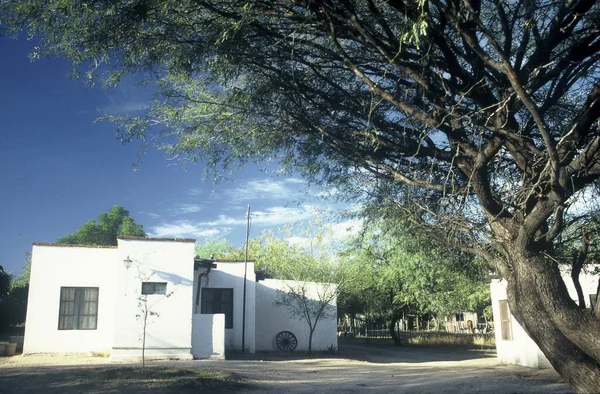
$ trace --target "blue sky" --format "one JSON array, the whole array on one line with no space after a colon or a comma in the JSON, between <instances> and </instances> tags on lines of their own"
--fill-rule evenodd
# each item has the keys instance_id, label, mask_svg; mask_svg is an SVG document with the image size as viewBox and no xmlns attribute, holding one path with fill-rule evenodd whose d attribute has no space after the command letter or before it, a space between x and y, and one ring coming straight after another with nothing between
<instances>
[{"instance_id":1,"label":"blue sky","mask_svg":"<svg viewBox=\"0 0 600 394\"><path fill-rule=\"evenodd\" d=\"M305 182L297 176L277 176L277 166L250 166L232 174L215 188L210 180L203 182L203 165L188 165L187 170L165 158L161 152L151 151L143 157L136 173L133 164L137 161L138 145L122 145L116 138L113 124L94 122L102 111L124 113L141 109L145 103L145 94L135 86L125 85L109 90L87 88L84 83L68 79L70 64L62 59L47 59L31 62L27 56L34 44L25 40L0 39L0 88L0 263L7 272L19 273L32 242L54 242L58 237L71 233L87 220L94 219L115 204L124 206L152 237L193 237L200 242L208 238L225 238L235 245L243 245L246 207L249 203L254 213L252 235L256 236L262 229L280 227L287 222L307 220L316 207L322 207L326 203L315 197L320 191L308 190Z\"/></svg>"}]
</instances>

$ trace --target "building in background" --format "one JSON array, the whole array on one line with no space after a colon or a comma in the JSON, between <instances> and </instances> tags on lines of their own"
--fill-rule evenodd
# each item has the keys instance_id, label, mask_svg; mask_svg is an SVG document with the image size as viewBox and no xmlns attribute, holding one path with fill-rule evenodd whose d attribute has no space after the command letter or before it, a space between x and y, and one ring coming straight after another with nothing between
<instances>
[{"instance_id":1,"label":"building in background","mask_svg":"<svg viewBox=\"0 0 600 394\"><path fill-rule=\"evenodd\" d=\"M115 359L135 359L141 357L143 339L147 358L224 358L225 350L279 350L283 338L293 334L295 350L306 350L308 346L308 327L306 323L293 317L285 307L276 307L275 302L278 291L286 291L288 282L271 279L257 280L253 262L205 260L194 257L195 239L181 239L120 237L117 246L107 247L34 243L33 247L30 285L23 354L50 353L85 353L108 354ZM313 350L325 349L332 345L337 346L336 319L334 315L319 322L313 337ZM323 284L312 283L317 291ZM307 297L317 297L315 291Z\"/></svg>"},{"instance_id":2,"label":"building in background","mask_svg":"<svg viewBox=\"0 0 600 394\"><path fill-rule=\"evenodd\" d=\"M500 362L508 364L514 364L537 368L551 368L552 366L534 341L529 337L510 312L510 308L507 299L507 282L499 277L491 280L490 284L497 355ZM585 298L587 308L593 307L591 302L595 303L598 284L598 275L583 270L579 278ZM562 269L562 277L573 300L578 304L578 299L576 291L568 270Z\"/></svg>"}]
</instances>

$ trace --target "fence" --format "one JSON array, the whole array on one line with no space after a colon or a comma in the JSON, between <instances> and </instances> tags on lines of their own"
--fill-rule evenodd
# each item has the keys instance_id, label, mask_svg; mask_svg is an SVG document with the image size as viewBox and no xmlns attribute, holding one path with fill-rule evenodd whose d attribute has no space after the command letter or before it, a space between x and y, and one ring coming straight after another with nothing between
<instances>
[{"instance_id":1,"label":"fence","mask_svg":"<svg viewBox=\"0 0 600 394\"><path fill-rule=\"evenodd\" d=\"M418 325L409 326L409 320L399 320L396 325L395 331L399 338L405 340L417 335L440 334L444 332L458 334L489 334L493 333L493 322L477 324L472 330L466 328L466 326L456 330L454 325L450 324L450 327L444 327L444 322L441 323L437 330L427 329L420 329ZM342 322L338 326L338 336L343 337L386 338L391 338L391 336L388 325L384 323L380 323L357 320L352 327Z\"/></svg>"}]
</instances>

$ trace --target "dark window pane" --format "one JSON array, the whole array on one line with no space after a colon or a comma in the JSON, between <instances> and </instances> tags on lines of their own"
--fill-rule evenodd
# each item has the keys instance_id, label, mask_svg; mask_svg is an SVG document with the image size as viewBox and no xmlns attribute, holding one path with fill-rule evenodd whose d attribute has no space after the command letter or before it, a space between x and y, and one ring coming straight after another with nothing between
<instances>
[{"instance_id":1,"label":"dark window pane","mask_svg":"<svg viewBox=\"0 0 600 394\"><path fill-rule=\"evenodd\" d=\"M214 314L221 313L225 314L225 328L233 328L233 289L229 288L202 288L201 311L202 314Z\"/></svg>"},{"instance_id":2,"label":"dark window pane","mask_svg":"<svg viewBox=\"0 0 600 394\"><path fill-rule=\"evenodd\" d=\"M166 290L167 284L166 282L142 282L142 294L145 295L158 294L162 295L166 294Z\"/></svg>"},{"instance_id":3,"label":"dark window pane","mask_svg":"<svg viewBox=\"0 0 600 394\"><path fill-rule=\"evenodd\" d=\"M61 291L59 309L59 330L78 330L97 329L98 300L99 288L69 287L61 287Z\"/></svg>"}]
</instances>

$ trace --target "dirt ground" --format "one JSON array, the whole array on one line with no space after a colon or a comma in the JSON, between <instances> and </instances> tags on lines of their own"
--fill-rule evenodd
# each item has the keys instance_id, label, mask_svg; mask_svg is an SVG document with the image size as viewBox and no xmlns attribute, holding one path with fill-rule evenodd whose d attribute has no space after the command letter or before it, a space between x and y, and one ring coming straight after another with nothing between
<instances>
[{"instance_id":1,"label":"dirt ground","mask_svg":"<svg viewBox=\"0 0 600 394\"><path fill-rule=\"evenodd\" d=\"M168 366L174 368L204 368L230 372L242 383L229 387L227 391L242 393L357 393L365 391L375 393L572 393L553 370L543 370L498 364L494 354L482 351L451 348L411 347L392 347L381 344L344 343L340 343L339 353L335 356L320 354L309 358L300 354L284 355L280 353L233 356L231 360L221 361L202 360L185 362L175 361L150 362L155 366ZM116 385L88 387L77 383L85 373L97 373L101 369L125 367L129 364L116 364L105 358L84 357L18 356L11 358L0 359L0 392L19 393L94 392L99 393L124 392ZM183 387L160 387L150 390L125 390L131 392L213 392L216 390L198 388L187 390Z\"/></svg>"}]
</instances>

